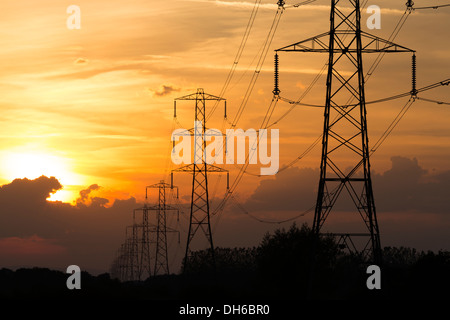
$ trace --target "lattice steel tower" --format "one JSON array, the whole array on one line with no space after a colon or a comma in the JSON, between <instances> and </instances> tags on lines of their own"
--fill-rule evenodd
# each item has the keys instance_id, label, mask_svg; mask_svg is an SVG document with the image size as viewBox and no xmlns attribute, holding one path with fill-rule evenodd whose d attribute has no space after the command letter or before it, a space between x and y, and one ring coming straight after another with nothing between
<instances>
[{"instance_id":1,"label":"lattice steel tower","mask_svg":"<svg viewBox=\"0 0 450 320\"><path fill-rule=\"evenodd\" d=\"M142 220L141 224L133 223L133 237L135 244L132 245L132 253L137 251L137 258L138 263L137 268L137 280L144 280L149 277L151 277L151 252L150 248L151 244L151 239L150 235L152 231L152 229L149 223L149 209L146 204L143 208L134 209L133 214L133 218L134 220L137 213L141 212ZM131 256L135 256L135 254Z\"/></svg>"},{"instance_id":2,"label":"lattice steel tower","mask_svg":"<svg viewBox=\"0 0 450 320\"><path fill-rule=\"evenodd\" d=\"M208 173L217 172L229 172L215 165L209 164L205 154L206 142L203 137L207 129L206 124L206 101L217 101L226 100L220 97L205 93L203 89L199 88L196 93L188 95L175 99L174 109L176 110L176 101L183 100L188 100L195 101L195 115L194 119L195 127L186 133L190 136L194 136L194 163L172 170L172 182L173 180L173 172L189 172L193 174L189 226L184 262L184 271L188 271L188 262L191 255L191 243L196 233L200 229L206 237L210 252L211 266L215 268L214 248L210 220L210 209L208 189Z\"/></svg>"},{"instance_id":3,"label":"lattice steel tower","mask_svg":"<svg viewBox=\"0 0 450 320\"><path fill-rule=\"evenodd\" d=\"M274 51L316 52L329 54L326 84L326 95L319 186L313 225L314 234L319 235L320 231L342 191L347 191L367 227L368 233L355 235L369 235L369 241L359 253L363 256L376 263L381 262L381 252L380 237L373 194L370 170L369 151L369 142L367 130L367 125L362 54L367 53L412 52L412 50L371 35L361 30L360 0L331 0L330 31L294 44L279 49ZM339 234L346 244L352 243L350 233Z\"/></svg>"},{"instance_id":4,"label":"lattice steel tower","mask_svg":"<svg viewBox=\"0 0 450 320\"><path fill-rule=\"evenodd\" d=\"M133 210L133 224L125 228L125 243L122 244L119 249L116 257L112 264L110 275L123 281L137 281L144 280L143 276L146 272L148 277L151 275L150 266L150 243L149 232L150 232L148 224L148 214L146 220L145 215L149 211L143 208ZM136 223L136 212L143 211L143 218L142 223Z\"/></svg>"},{"instance_id":5,"label":"lattice steel tower","mask_svg":"<svg viewBox=\"0 0 450 320\"><path fill-rule=\"evenodd\" d=\"M155 252L154 275L161 274L169 274L168 250L167 241L167 232L178 232L177 230L167 227L167 217L166 213L169 211L173 211L180 212L177 208L171 206L166 203L166 189L173 188L177 188L176 186L172 186L161 180L159 183L146 187L146 200L148 197L148 189L154 188L158 189L158 204L147 208L147 210L156 210L156 241Z\"/></svg>"}]
</instances>

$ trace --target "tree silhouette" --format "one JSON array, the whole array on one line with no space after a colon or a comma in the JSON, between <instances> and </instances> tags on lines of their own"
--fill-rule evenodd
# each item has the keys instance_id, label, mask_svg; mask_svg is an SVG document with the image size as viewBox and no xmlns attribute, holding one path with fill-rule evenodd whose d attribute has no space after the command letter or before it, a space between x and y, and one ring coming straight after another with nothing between
<instances>
[{"instance_id":1,"label":"tree silhouette","mask_svg":"<svg viewBox=\"0 0 450 320\"><path fill-rule=\"evenodd\" d=\"M94 276L82 271L81 290L67 290L66 285L67 273L44 268L20 269L14 271L7 269L0 269L0 298L48 298L52 299L115 298L163 299L168 300L175 299L257 299L302 300L308 297L318 299L450 299L450 251L420 252L414 249L402 247L387 247L383 249L384 263L381 267L381 290L369 290L365 284L368 277L365 265L339 249L333 237L329 236L320 236L315 252L313 292L312 296L307 296L311 263L311 253L314 236L306 223L299 227L294 223L289 229L280 229L265 235L257 247L249 248L215 248L216 268L214 273L209 263L209 250L194 251L190 261L190 273L152 277L145 281L123 282L110 278L108 274Z\"/></svg>"},{"instance_id":2,"label":"tree silhouette","mask_svg":"<svg viewBox=\"0 0 450 320\"><path fill-rule=\"evenodd\" d=\"M300 228L294 223L288 230L282 229L278 229L272 234L267 233L258 248L257 261L258 276L264 280L265 291L271 292L273 297L306 297L308 282L310 275L311 267L312 251L314 236L307 224L303 224ZM318 281L325 284L332 276L337 261L342 254L333 237L325 235L319 238L316 246L315 257L316 261L314 266Z\"/></svg>"}]
</instances>

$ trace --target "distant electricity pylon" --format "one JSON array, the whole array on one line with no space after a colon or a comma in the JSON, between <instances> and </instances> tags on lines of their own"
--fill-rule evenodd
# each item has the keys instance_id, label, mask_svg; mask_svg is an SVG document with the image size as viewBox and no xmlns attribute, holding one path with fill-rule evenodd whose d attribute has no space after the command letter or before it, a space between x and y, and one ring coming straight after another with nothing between
<instances>
[{"instance_id":1,"label":"distant electricity pylon","mask_svg":"<svg viewBox=\"0 0 450 320\"><path fill-rule=\"evenodd\" d=\"M148 222L148 209L146 205L144 207L133 210L133 224L126 227L126 237L125 242L119 249L117 256L112 265L111 270L112 276L122 281L139 281L151 276L151 268L150 247L151 241L150 237L151 227ZM142 211L142 220L138 222L136 214Z\"/></svg>"},{"instance_id":2,"label":"distant electricity pylon","mask_svg":"<svg viewBox=\"0 0 450 320\"><path fill-rule=\"evenodd\" d=\"M137 267L137 260L132 259L136 257L133 253L132 245L133 243L132 236L128 236L128 226L126 229L126 237L125 242L121 244L116 254L116 256L112 264L110 272L111 273L111 277L116 278L122 281L128 281L134 279L135 275L134 268L135 264Z\"/></svg>"},{"instance_id":3,"label":"distant electricity pylon","mask_svg":"<svg viewBox=\"0 0 450 320\"><path fill-rule=\"evenodd\" d=\"M142 213L142 224L135 224L140 232L138 232L136 239L138 243L136 247L138 251L138 275L137 280L144 280L152 275L151 268L151 252L150 248L151 242L151 237L150 235L153 230L149 223L149 209L146 204L144 207L134 210L134 215L138 212Z\"/></svg>"},{"instance_id":4,"label":"distant electricity pylon","mask_svg":"<svg viewBox=\"0 0 450 320\"><path fill-rule=\"evenodd\" d=\"M194 136L194 163L172 170L171 175L171 180L173 185L173 172L189 172L193 174L189 226L184 262L183 272L188 271L189 259L192 253L191 248L192 241L196 233L200 228L208 240L210 264L215 269L215 260L213 240L210 221L210 209L208 189L208 173L223 173L228 171L214 165L207 163L205 151L206 147L206 141L203 137L207 129L206 124L206 101L220 101L226 99L205 93L203 89L199 88L196 93L177 98L174 100L174 117L176 117L176 100L188 100L195 101L195 116L194 118L195 128L189 130L188 136ZM197 125L201 121L201 126Z\"/></svg>"},{"instance_id":5,"label":"distant electricity pylon","mask_svg":"<svg viewBox=\"0 0 450 320\"><path fill-rule=\"evenodd\" d=\"M370 167L363 68L362 53L369 53L414 52L412 50L369 34L361 30L361 13L359 0L331 0L330 31L276 50L276 52L284 51L329 53L328 70L326 85L326 95L319 185L313 225L313 231L318 237L322 227L341 193L345 189L348 193L362 218L369 233L352 234L348 233L337 234L340 242L355 250L351 236L368 236L369 240L359 253L363 257L376 263L381 263L381 252L380 237L373 194ZM279 94L278 81L278 56L276 55L276 70L274 94Z\"/></svg>"},{"instance_id":6,"label":"distant electricity pylon","mask_svg":"<svg viewBox=\"0 0 450 320\"><path fill-rule=\"evenodd\" d=\"M153 206L144 205L143 207L133 210L133 224L126 227L126 238L125 243L121 245L111 266L111 276L122 281L139 281L144 280L153 275L164 274L169 274L169 270L167 240L167 232L178 232L177 230L167 227L166 218L167 211L178 211L178 209L171 206L166 203L166 189L174 187L162 181L159 183L146 187L146 201L148 197L147 188L155 188L159 189L158 196L158 203ZM156 225L149 222L149 213L156 210ZM154 267L152 273L152 253L154 253ZM155 249L153 250L153 244Z\"/></svg>"},{"instance_id":7,"label":"distant electricity pylon","mask_svg":"<svg viewBox=\"0 0 450 320\"><path fill-rule=\"evenodd\" d=\"M158 204L147 209L156 211L156 243L155 252L154 275L163 274L169 274L168 250L167 241L167 232L173 233L174 232L178 233L177 230L167 227L166 213L169 211L176 211L178 217L179 211L177 208L171 206L166 203L166 189L173 188L177 188L177 195L178 193L178 187L169 185L162 180L159 183L146 187L146 200L148 197L148 189L154 188L158 189Z\"/></svg>"}]
</instances>

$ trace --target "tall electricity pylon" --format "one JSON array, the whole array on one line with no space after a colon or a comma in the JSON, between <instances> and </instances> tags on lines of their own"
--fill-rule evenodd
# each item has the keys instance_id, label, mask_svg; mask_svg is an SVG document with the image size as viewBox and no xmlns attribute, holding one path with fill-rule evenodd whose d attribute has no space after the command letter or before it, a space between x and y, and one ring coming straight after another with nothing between
<instances>
[{"instance_id":1,"label":"tall electricity pylon","mask_svg":"<svg viewBox=\"0 0 450 320\"><path fill-rule=\"evenodd\" d=\"M161 180L159 183L146 187L146 200L148 197L148 189L154 188L158 189L158 204L147 208L149 210L156 210L156 237L155 260L153 273L154 275L163 274L169 274L168 250L167 243L167 232L178 232L177 230L167 227L167 222L166 215L167 211L175 211L179 213L178 209L167 204L166 201L166 189L171 188L177 188L176 186L172 186Z\"/></svg>"},{"instance_id":2,"label":"tall electricity pylon","mask_svg":"<svg viewBox=\"0 0 450 320\"><path fill-rule=\"evenodd\" d=\"M285 51L328 53L328 71L326 83L326 100L325 104L320 177L313 226L313 232L318 236L323 225L344 188L348 193L362 218L369 233L356 235L365 235L370 237L367 243L359 253L363 257L376 263L381 263L381 252L380 237L373 194L369 156L369 143L367 125L363 65L363 53L413 52L412 50L369 34L361 30L361 13L359 0L331 0L330 31L276 50L276 52ZM345 233L340 236L348 244L351 233Z\"/></svg>"},{"instance_id":3,"label":"tall electricity pylon","mask_svg":"<svg viewBox=\"0 0 450 320\"><path fill-rule=\"evenodd\" d=\"M176 100L190 100L195 102L195 115L194 120L195 128L190 130L188 136L194 136L194 163L172 170L172 183L173 181L173 172L190 172L193 176L188 236L187 239L183 270L185 273L188 269L189 259L191 255L191 250L190 246L197 231L201 229L206 237L210 251L210 265L215 269L215 261L213 240L210 221L210 210L208 188L208 173L217 172L228 172L228 171L214 165L208 163L205 152L206 146L206 142L203 138L206 131L206 101L220 101L225 99L205 93L203 89L199 88L196 93L177 98L175 101L174 108L176 110ZM176 117L176 111L173 113Z\"/></svg>"}]
</instances>

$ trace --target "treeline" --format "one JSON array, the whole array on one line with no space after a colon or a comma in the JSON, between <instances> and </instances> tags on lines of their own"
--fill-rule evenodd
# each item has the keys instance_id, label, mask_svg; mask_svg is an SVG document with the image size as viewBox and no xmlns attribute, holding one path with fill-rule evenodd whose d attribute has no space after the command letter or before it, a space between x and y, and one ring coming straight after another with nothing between
<instances>
[{"instance_id":1,"label":"treeline","mask_svg":"<svg viewBox=\"0 0 450 320\"><path fill-rule=\"evenodd\" d=\"M232 292L239 297L255 297L275 299L364 299L368 298L383 299L450 299L449 287L450 283L450 251L431 252L419 251L413 248L399 247L385 247L382 252L383 260L381 267L381 290L368 290L366 283L368 278L367 265L358 257L350 255L340 247L333 236L322 236L315 247L315 263L311 265L312 258L313 236L310 228L305 224L299 228L294 224L288 230L280 229L271 234L266 234L257 248L219 248L215 249L216 272L224 281L226 287L237 288L241 290ZM209 251L199 251L194 253L188 262L188 275L200 277L208 272L210 258Z\"/></svg>"},{"instance_id":2,"label":"treeline","mask_svg":"<svg viewBox=\"0 0 450 320\"><path fill-rule=\"evenodd\" d=\"M215 269L213 269L211 252L207 250L194 252L189 259L185 272L175 275L151 277L145 281L122 283L106 274L95 276L83 272L81 278L81 290L68 290L66 286L67 274L52 270L39 268L11 270L0 269L0 298L100 298L169 300L180 299L198 299L207 300L238 299L247 301L272 300L339 299L449 299L450 273L450 252L420 252L414 249L389 247L383 248L383 264L381 268L381 290L369 290L366 285L367 278L366 265L356 257L346 254L331 236L323 236L315 246L314 265L311 265L313 237L310 229L306 224L299 227L294 224L288 230L280 229L271 234L266 234L258 247L249 248L215 248Z\"/></svg>"}]
</instances>

